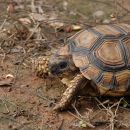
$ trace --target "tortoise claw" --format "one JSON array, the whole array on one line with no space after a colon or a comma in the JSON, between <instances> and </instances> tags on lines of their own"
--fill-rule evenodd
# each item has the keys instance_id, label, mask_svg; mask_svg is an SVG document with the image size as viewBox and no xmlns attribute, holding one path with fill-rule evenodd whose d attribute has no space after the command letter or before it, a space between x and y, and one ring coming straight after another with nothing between
<instances>
[{"instance_id":1,"label":"tortoise claw","mask_svg":"<svg viewBox=\"0 0 130 130\"><path fill-rule=\"evenodd\" d=\"M63 110L60 104L58 104L52 109L55 111L62 111Z\"/></svg>"}]
</instances>

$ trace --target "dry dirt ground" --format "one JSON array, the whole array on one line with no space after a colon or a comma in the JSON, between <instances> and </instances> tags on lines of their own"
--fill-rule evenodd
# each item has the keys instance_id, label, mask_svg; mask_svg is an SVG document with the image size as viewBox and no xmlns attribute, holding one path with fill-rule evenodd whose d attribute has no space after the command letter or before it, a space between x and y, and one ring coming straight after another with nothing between
<instances>
[{"instance_id":1,"label":"dry dirt ground","mask_svg":"<svg viewBox=\"0 0 130 130\"><path fill-rule=\"evenodd\" d=\"M0 0L0 130L108 130L130 130L130 107L128 98L124 97L118 98L111 97L113 98L105 97L107 98L85 96L79 93L76 100L76 104L71 105L71 109L63 112L56 112L52 110L55 104L60 98L66 87L59 79L58 77L44 78L40 78L32 71L30 62L32 58L42 55L43 56L49 56L58 48L66 43L66 39L74 34L77 29L71 27L76 24L80 28L86 28L89 26L94 26L97 24L103 24L107 22L122 22L129 23L130 21L129 17L130 13L130 0L80 0L15 0L14 2L10 0Z\"/></svg>"}]
</instances>

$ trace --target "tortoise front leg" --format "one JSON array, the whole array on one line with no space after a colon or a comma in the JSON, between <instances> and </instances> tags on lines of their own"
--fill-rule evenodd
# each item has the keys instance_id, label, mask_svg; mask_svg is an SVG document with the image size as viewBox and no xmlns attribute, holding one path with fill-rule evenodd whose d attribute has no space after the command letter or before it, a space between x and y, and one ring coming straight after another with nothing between
<instances>
[{"instance_id":1,"label":"tortoise front leg","mask_svg":"<svg viewBox=\"0 0 130 130\"><path fill-rule=\"evenodd\" d=\"M79 89L83 86L85 86L87 82L86 83L87 79L81 74L78 74L70 83L68 86L68 88L66 90L63 94L62 98L58 104L54 107L54 110L63 110L67 108L71 103L73 99L73 98L77 93Z\"/></svg>"}]
</instances>

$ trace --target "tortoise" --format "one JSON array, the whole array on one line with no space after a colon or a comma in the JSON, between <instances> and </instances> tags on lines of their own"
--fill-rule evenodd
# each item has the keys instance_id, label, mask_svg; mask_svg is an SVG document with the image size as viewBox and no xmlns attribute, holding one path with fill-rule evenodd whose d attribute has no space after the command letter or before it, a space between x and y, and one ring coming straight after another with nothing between
<instances>
[{"instance_id":1,"label":"tortoise","mask_svg":"<svg viewBox=\"0 0 130 130\"><path fill-rule=\"evenodd\" d=\"M58 75L66 72L71 73L77 70L76 76L74 78L68 85L68 87L64 93L62 98L58 104L53 108L56 110L63 110L67 108L71 103L73 98L81 87L81 85L86 85L87 81L91 81L98 92L102 96L106 95L111 96L123 96L129 94L130 82L130 25L123 23L119 23L117 24L99 25L90 28L84 29L80 31L70 38L68 40L66 46L62 47L50 58L48 62L45 63L46 58L40 58L39 63L37 58L37 64L35 68L42 66L40 69L46 68L48 66L49 71L52 75ZM48 70L47 71L43 71L45 74Z\"/></svg>"}]
</instances>

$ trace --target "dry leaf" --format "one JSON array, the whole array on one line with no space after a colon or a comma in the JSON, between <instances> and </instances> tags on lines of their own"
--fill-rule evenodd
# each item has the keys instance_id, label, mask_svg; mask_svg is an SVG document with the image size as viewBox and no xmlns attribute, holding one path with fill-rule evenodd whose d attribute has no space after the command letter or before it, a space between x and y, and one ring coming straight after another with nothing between
<instances>
[{"instance_id":1,"label":"dry leaf","mask_svg":"<svg viewBox=\"0 0 130 130\"><path fill-rule=\"evenodd\" d=\"M64 25L64 23L60 22L50 22L49 25L56 29L59 29L63 27Z\"/></svg>"},{"instance_id":2,"label":"dry leaf","mask_svg":"<svg viewBox=\"0 0 130 130\"><path fill-rule=\"evenodd\" d=\"M12 1L13 2L10 2L7 8L7 12L10 13L15 13L16 9L15 11L15 5L16 7L17 3Z\"/></svg>"},{"instance_id":3,"label":"dry leaf","mask_svg":"<svg viewBox=\"0 0 130 130\"><path fill-rule=\"evenodd\" d=\"M6 76L1 78L0 81L0 87L11 86L14 80L14 76L11 74L7 74Z\"/></svg>"},{"instance_id":4,"label":"dry leaf","mask_svg":"<svg viewBox=\"0 0 130 130\"><path fill-rule=\"evenodd\" d=\"M47 20L47 15L44 14L32 13L28 16L30 16L32 20L39 21L39 22L42 21Z\"/></svg>"},{"instance_id":5,"label":"dry leaf","mask_svg":"<svg viewBox=\"0 0 130 130\"><path fill-rule=\"evenodd\" d=\"M74 31L78 31L82 29L83 28L79 25L65 25L67 26L62 26L59 28L58 29L59 31L63 31L68 33Z\"/></svg>"},{"instance_id":6,"label":"dry leaf","mask_svg":"<svg viewBox=\"0 0 130 130\"><path fill-rule=\"evenodd\" d=\"M27 18L19 18L19 21L23 23L24 24L29 25L27 24L31 24L31 20Z\"/></svg>"},{"instance_id":7,"label":"dry leaf","mask_svg":"<svg viewBox=\"0 0 130 130\"><path fill-rule=\"evenodd\" d=\"M14 80L14 76L12 74L8 74L7 73L6 78L13 78Z\"/></svg>"},{"instance_id":8,"label":"dry leaf","mask_svg":"<svg viewBox=\"0 0 130 130\"><path fill-rule=\"evenodd\" d=\"M72 25L72 30L77 31L82 29L83 28L79 25Z\"/></svg>"}]
</instances>

